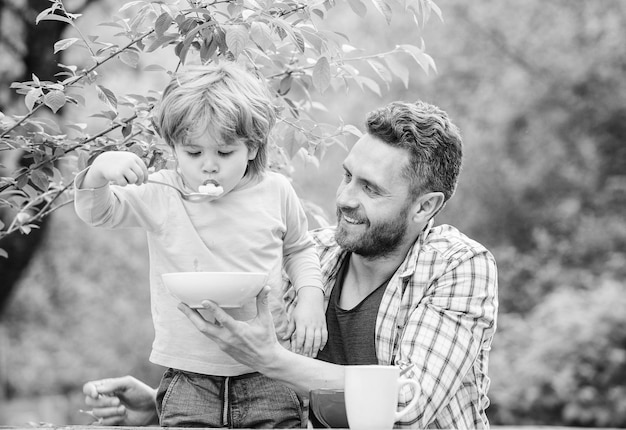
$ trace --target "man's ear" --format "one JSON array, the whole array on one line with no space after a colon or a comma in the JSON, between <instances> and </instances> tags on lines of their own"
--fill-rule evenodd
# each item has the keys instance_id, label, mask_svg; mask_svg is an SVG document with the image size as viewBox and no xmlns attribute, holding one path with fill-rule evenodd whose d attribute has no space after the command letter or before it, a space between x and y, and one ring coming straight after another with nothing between
<instances>
[{"instance_id":1,"label":"man's ear","mask_svg":"<svg viewBox=\"0 0 626 430\"><path fill-rule=\"evenodd\" d=\"M419 197L414 204L413 209L414 207L412 220L417 223L421 223L430 220L442 207L444 203L444 194L441 192L429 192Z\"/></svg>"}]
</instances>

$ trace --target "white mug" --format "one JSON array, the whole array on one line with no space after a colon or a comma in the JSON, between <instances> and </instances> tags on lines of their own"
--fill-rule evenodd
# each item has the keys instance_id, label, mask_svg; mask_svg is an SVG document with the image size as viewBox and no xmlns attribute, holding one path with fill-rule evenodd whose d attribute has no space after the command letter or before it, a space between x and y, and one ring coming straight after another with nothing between
<instances>
[{"instance_id":1,"label":"white mug","mask_svg":"<svg viewBox=\"0 0 626 430\"><path fill-rule=\"evenodd\" d=\"M406 407L398 411L398 400L400 388L405 385L412 385L416 392L420 389L417 381L400 377L400 368L392 366L372 365L345 366L345 398L347 418L350 429L366 430L371 429L381 430L392 429L395 423L413 407L419 398L416 394Z\"/></svg>"}]
</instances>

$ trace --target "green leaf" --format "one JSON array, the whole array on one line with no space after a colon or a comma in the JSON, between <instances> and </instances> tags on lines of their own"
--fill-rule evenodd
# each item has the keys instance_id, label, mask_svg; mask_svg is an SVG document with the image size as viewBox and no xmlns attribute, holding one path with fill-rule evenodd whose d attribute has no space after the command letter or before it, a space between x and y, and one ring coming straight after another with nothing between
<instances>
[{"instance_id":1,"label":"green leaf","mask_svg":"<svg viewBox=\"0 0 626 430\"><path fill-rule=\"evenodd\" d=\"M160 37L156 39L146 48L146 52L151 52L161 47L169 44L179 39L179 35L177 34L169 34L161 36Z\"/></svg>"},{"instance_id":2,"label":"green leaf","mask_svg":"<svg viewBox=\"0 0 626 430\"><path fill-rule=\"evenodd\" d=\"M367 7L366 6L362 1L358 0L348 0L348 3L353 12L355 12L358 16L362 18L366 15L367 11Z\"/></svg>"},{"instance_id":3,"label":"green leaf","mask_svg":"<svg viewBox=\"0 0 626 430\"><path fill-rule=\"evenodd\" d=\"M64 39L57 41L54 45L54 52L55 54L60 51L62 51L66 49L81 39L75 38L66 38L68 39Z\"/></svg>"},{"instance_id":4,"label":"green leaf","mask_svg":"<svg viewBox=\"0 0 626 430\"><path fill-rule=\"evenodd\" d=\"M65 105L66 101L66 97L63 91L55 90L49 92L44 96L43 103L47 106L55 113L63 106Z\"/></svg>"},{"instance_id":5,"label":"green leaf","mask_svg":"<svg viewBox=\"0 0 626 430\"><path fill-rule=\"evenodd\" d=\"M173 22L173 20L171 16L167 13L163 13L156 19L155 24L155 32L159 37L163 35L169 28Z\"/></svg>"},{"instance_id":6,"label":"green leaf","mask_svg":"<svg viewBox=\"0 0 626 430\"><path fill-rule=\"evenodd\" d=\"M359 138L364 134L358 129L358 128L353 125L349 124L346 124L342 126L341 131L349 133Z\"/></svg>"},{"instance_id":7,"label":"green leaf","mask_svg":"<svg viewBox=\"0 0 626 430\"><path fill-rule=\"evenodd\" d=\"M27 185L29 177L27 176L29 175L24 174L17 179L16 186L18 189L22 189Z\"/></svg>"},{"instance_id":8,"label":"green leaf","mask_svg":"<svg viewBox=\"0 0 626 430\"><path fill-rule=\"evenodd\" d=\"M403 50L411 55L411 56L418 64L424 71L428 76L429 70L431 67L435 73L437 71L433 58L428 55L421 49L413 45L404 44L397 47Z\"/></svg>"},{"instance_id":9,"label":"green leaf","mask_svg":"<svg viewBox=\"0 0 626 430\"><path fill-rule=\"evenodd\" d=\"M390 72L387 67L378 61L371 59L367 60L367 62L372 68L374 71L381 79L384 82L389 86L389 84L392 80L392 76Z\"/></svg>"},{"instance_id":10,"label":"green leaf","mask_svg":"<svg viewBox=\"0 0 626 430\"><path fill-rule=\"evenodd\" d=\"M35 23L38 24L42 18L52 13L54 13L54 9L52 8L49 8L45 9L37 15L36 20L35 18Z\"/></svg>"},{"instance_id":11,"label":"green leaf","mask_svg":"<svg viewBox=\"0 0 626 430\"><path fill-rule=\"evenodd\" d=\"M129 124L124 125L121 130L121 132L124 137L128 137L132 132L132 124L129 123Z\"/></svg>"},{"instance_id":12,"label":"green leaf","mask_svg":"<svg viewBox=\"0 0 626 430\"><path fill-rule=\"evenodd\" d=\"M293 76L289 73L280 81L278 90L278 94L282 96L286 95L286 94L290 91L293 80Z\"/></svg>"},{"instance_id":13,"label":"green leaf","mask_svg":"<svg viewBox=\"0 0 626 430\"><path fill-rule=\"evenodd\" d=\"M289 126L282 136L283 140L282 146L290 158L293 158L297 151L300 147L297 142L295 136L296 131L294 127Z\"/></svg>"},{"instance_id":14,"label":"green leaf","mask_svg":"<svg viewBox=\"0 0 626 430\"><path fill-rule=\"evenodd\" d=\"M387 24L390 24L392 13L391 7L388 5L386 1L382 0L372 0L373 3L375 7L385 18L387 22Z\"/></svg>"},{"instance_id":15,"label":"green leaf","mask_svg":"<svg viewBox=\"0 0 626 430\"><path fill-rule=\"evenodd\" d=\"M161 72L166 70L167 69L158 64L150 64L143 68L144 71L157 71Z\"/></svg>"},{"instance_id":16,"label":"green leaf","mask_svg":"<svg viewBox=\"0 0 626 430\"><path fill-rule=\"evenodd\" d=\"M311 155L307 149L303 147L297 151L297 152L293 158L297 159L301 159L299 160L306 165L312 165L316 168L319 169L319 159L313 155Z\"/></svg>"},{"instance_id":17,"label":"green leaf","mask_svg":"<svg viewBox=\"0 0 626 430\"><path fill-rule=\"evenodd\" d=\"M321 55L323 50L326 46L326 40L320 36L319 32L312 29L306 28L302 28L301 32L303 36L318 54Z\"/></svg>"},{"instance_id":18,"label":"green leaf","mask_svg":"<svg viewBox=\"0 0 626 430\"><path fill-rule=\"evenodd\" d=\"M206 38L202 45L200 51L200 56L202 61L206 63L211 59L217 50L218 46L218 42L217 42L215 37L211 37L207 44Z\"/></svg>"},{"instance_id":19,"label":"green leaf","mask_svg":"<svg viewBox=\"0 0 626 430\"><path fill-rule=\"evenodd\" d=\"M322 93L327 89L330 84L331 78L330 66L327 57L323 56L318 59L313 69L312 77L313 85Z\"/></svg>"},{"instance_id":20,"label":"green leaf","mask_svg":"<svg viewBox=\"0 0 626 430\"><path fill-rule=\"evenodd\" d=\"M44 16L37 20L37 24L38 23L42 21L59 21L64 22L68 24L73 25L73 21L69 18L59 15L53 14L49 14Z\"/></svg>"},{"instance_id":21,"label":"green leaf","mask_svg":"<svg viewBox=\"0 0 626 430\"><path fill-rule=\"evenodd\" d=\"M362 91L366 87L379 96L381 96L381 93L379 85L373 79L363 76L354 76L354 81L358 84Z\"/></svg>"},{"instance_id":22,"label":"green leaf","mask_svg":"<svg viewBox=\"0 0 626 430\"><path fill-rule=\"evenodd\" d=\"M90 117L99 118L104 118L110 120L114 120L117 116L117 112L112 110L108 110L106 111L102 111L98 113L90 115Z\"/></svg>"},{"instance_id":23,"label":"green leaf","mask_svg":"<svg viewBox=\"0 0 626 430\"><path fill-rule=\"evenodd\" d=\"M388 66L390 71L401 80L406 88L408 88L409 82L409 77L410 73L408 68L402 62L397 60L393 55L387 55L384 59Z\"/></svg>"},{"instance_id":24,"label":"green leaf","mask_svg":"<svg viewBox=\"0 0 626 430\"><path fill-rule=\"evenodd\" d=\"M101 85L96 85L97 94L99 99L108 104L113 110L117 110L117 99L113 92L107 88Z\"/></svg>"},{"instance_id":25,"label":"green leaf","mask_svg":"<svg viewBox=\"0 0 626 430\"><path fill-rule=\"evenodd\" d=\"M271 28L265 23L256 21L251 23L250 35L251 39L263 50L270 49L274 44L271 35Z\"/></svg>"},{"instance_id":26,"label":"green leaf","mask_svg":"<svg viewBox=\"0 0 626 430\"><path fill-rule=\"evenodd\" d=\"M246 42L248 38L248 33L247 28L243 25L236 25L227 27L226 32L226 43L229 49L235 58L237 58L243 50L245 46Z\"/></svg>"},{"instance_id":27,"label":"green leaf","mask_svg":"<svg viewBox=\"0 0 626 430\"><path fill-rule=\"evenodd\" d=\"M31 111L33 110L35 104L41 96L43 93L41 89L42 88L31 88L33 89L29 90L25 97L25 103L27 108Z\"/></svg>"},{"instance_id":28,"label":"green leaf","mask_svg":"<svg viewBox=\"0 0 626 430\"><path fill-rule=\"evenodd\" d=\"M42 191L47 191L47 190L49 186L49 180L47 176L42 172L38 170L33 170L30 175L30 179L33 185Z\"/></svg>"},{"instance_id":29,"label":"green leaf","mask_svg":"<svg viewBox=\"0 0 626 430\"><path fill-rule=\"evenodd\" d=\"M179 23L179 28L181 33L187 36L188 33L194 29L199 25L198 21L194 18L186 18L180 25Z\"/></svg>"},{"instance_id":30,"label":"green leaf","mask_svg":"<svg viewBox=\"0 0 626 430\"><path fill-rule=\"evenodd\" d=\"M122 12L134 6L142 4L145 4L146 2L142 0L136 0L138 1L133 1L125 3L121 8L120 6L119 12Z\"/></svg>"},{"instance_id":31,"label":"green leaf","mask_svg":"<svg viewBox=\"0 0 626 430\"><path fill-rule=\"evenodd\" d=\"M140 59L139 54L135 51L130 50L126 50L119 55L119 59L125 64L133 68L137 68Z\"/></svg>"},{"instance_id":32,"label":"green leaf","mask_svg":"<svg viewBox=\"0 0 626 430\"><path fill-rule=\"evenodd\" d=\"M303 53L305 52L305 42L304 38L300 32L298 31L294 31L293 34L294 40L300 52Z\"/></svg>"},{"instance_id":33,"label":"green leaf","mask_svg":"<svg viewBox=\"0 0 626 430\"><path fill-rule=\"evenodd\" d=\"M78 171L80 171L84 170L87 166L88 159L89 155L87 151L80 151L78 155L77 163L77 167Z\"/></svg>"},{"instance_id":34,"label":"green leaf","mask_svg":"<svg viewBox=\"0 0 626 430\"><path fill-rule=\"evenodd\" d=\"M426 0L426 2L430 8L432 12L436 13L435 14L443 24L444 21L443 16L443 14L441 10L437 4L436 4L431 0Z\"/></svg>"},{"instance_id":35,"label":"green leaf","mask_svg":"<svg viewBox=\"0 0 626 430\"><path fill-rule=\"evenodd\" d=\"M301 34L297 33L293 27L290 24L279 19L275 19L271 21L276 27L277 32L281 37L280 32L282 31L291 38L294 43L300 52L304 54L305 47L304 43L304 39Z\"/></svg>"}]
</instances>

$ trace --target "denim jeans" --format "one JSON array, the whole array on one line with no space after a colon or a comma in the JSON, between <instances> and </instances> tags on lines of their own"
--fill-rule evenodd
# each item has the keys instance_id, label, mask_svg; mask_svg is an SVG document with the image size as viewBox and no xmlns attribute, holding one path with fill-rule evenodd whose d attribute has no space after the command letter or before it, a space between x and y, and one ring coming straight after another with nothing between
<instances>
[{"instance_id":1,"label":"denim jeans","mask_svg":"<svg viewBox=\"0 0 626 430\"><path fill-rule=\"evenodd\" d=\"M163 376L157 392L157 405L161 427L266 428L305 428L307 422L302 401L293 390L278 382L257 373L253 373L230 377L204 375L172 369L168 369Z\"/></svg>"}]
</instances>

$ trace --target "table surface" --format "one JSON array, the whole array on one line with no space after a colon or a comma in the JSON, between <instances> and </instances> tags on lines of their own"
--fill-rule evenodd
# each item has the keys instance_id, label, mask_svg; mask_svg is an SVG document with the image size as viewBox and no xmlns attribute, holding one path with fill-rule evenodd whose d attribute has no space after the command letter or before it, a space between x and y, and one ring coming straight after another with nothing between
<instances>
[{"instance_id":1,"label":"table surface","mask_svg":"<svg viewBox=\"0 0 626 430\"><path fill-rule=\"evenodd\" d=\"M128 427L116 426L112 427L106 426L78 425L67 425L63 426L48 424L38 426L4 426L0 425L0 430L28 430L39 429L62 430L133 430L146 429L146 427ZM621 429L605 428L601 429L597 428L569 427L549 426L490 426L494 430L619 430ZM189 428L175 427L163 427L164 429L171 430L189 430ZM162 427L153 426L152 429L160 428Z\"/></svg>"}]
</instances>

